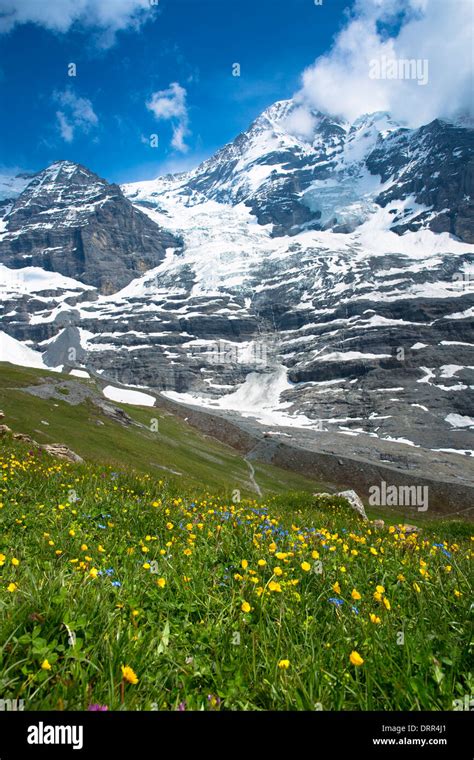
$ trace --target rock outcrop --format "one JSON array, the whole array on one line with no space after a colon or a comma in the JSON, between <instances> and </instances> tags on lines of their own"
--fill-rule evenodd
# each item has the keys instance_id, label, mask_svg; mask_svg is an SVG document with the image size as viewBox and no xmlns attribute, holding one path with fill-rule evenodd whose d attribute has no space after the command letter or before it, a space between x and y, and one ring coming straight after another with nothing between
<instances>
[{"instance_id":1,"label":"rock outcrop","mask_svg":"<svg viewBox=\"0 0 474 760\"><path fill-rule=\"evenodd\" d=\"M316 493L312 496L318 501L319 499L334 498L344 499L347 503L364 521L368 521L363 502L361 500L357 493L353 490L346 490L332 494L326 493Z\"/></svg>"}]
</instances>

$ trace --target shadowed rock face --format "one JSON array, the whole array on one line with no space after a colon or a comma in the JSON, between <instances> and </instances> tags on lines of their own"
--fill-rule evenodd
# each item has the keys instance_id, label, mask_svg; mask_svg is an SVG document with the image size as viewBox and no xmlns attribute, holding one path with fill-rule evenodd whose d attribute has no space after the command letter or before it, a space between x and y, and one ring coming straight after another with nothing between
<instances>
[{"instance_id":1,"label":"shadowed rock face","mask_svg":"<svg viewBox=\"0 0 474 760\"><path fill-rule=\"evenodd\" d=\"M103 295L115 292L148 270L159 265L164 258L167 248L179 247L179 241L152 222L126 199L118 185L111 185L82 166L62 160L52 165L37 175L16 200L4 219L7 231L0 238L0 259L6 266L17 269L27 266L35 266L70 277L97 288Z\"/></svg>"},{"instance_id":2,"label":"shadowed rock face","mask_svg":"<svg viewBox=\"0 0 474 760\"><path fill-rule=\"evenodd\" d=\"M467 243L474 243L474 167L473 130L458 127L439 120L433 122L416 130L399 130L389 135L386 140L381 140L367 159L367 166L372 174L379 174L384 182L392 178L392 185L376 197L376 202L384 207L392 201L413 197L415 203L422 205L425 209L412 215L408 222L403 216L409 216L411 211L408 207L400 215L394 215L392 229L400 233L426 226L435 232L449 232Z\"/></svg>"}]
</instances>

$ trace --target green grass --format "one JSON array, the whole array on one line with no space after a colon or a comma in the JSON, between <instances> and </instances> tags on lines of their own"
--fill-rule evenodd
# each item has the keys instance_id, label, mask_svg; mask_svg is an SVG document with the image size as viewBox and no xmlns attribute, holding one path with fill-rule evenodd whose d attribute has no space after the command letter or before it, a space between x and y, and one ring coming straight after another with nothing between
<instances>
[{"instance_id":1,"label":"green grass","mask_svg":"<svg viewBox=\"0 0 474 760\"><path fill-rule=\"evenodd\" d=\"M124 426L111 419L90 401L74 406L59 398L45 400L20 390L26 386L37 385L41 378L51 378L56 382L70 380L96 389L96 382L0 363L0 407L6 414L5 422L15 431L28 434L40 443L64 443L86 460L110 465L119 469L131 469L156 476L178 474L174 476L183 485L195 488L206 487L230 497L234 490L239 490L242 496L252 496L256 494L249 479L249 468L242 455L230 447L199 432L182 420L159 408L144 408L116 404L141 426ZM295 473L262 463L255 463L257 481L264 493L282 493L289 489L313 491L319 484ZM69 395L69 390L59 388L60 395ZM153 419L158 420L158 431L154 431Z\"/></svg>"},{"instance_id":2,"label":"green grass","mask_svg":"<svg viewBox=\"0 0 474 760\"><path fill-rule=\"evenodd\" d=\"M3 438L0 527L0 691L3 699L25 699L25 710L85 709L93 702L118 710L224 709L229 710L385 710L452 709L453 701L473 693L470 670L470 543L461 530L454 540L449 534L449 520L425 526L420 536L398 537L397 531L376 532L341 503L315 507L306 492L277 493L261 502L233 502L188 482L140 473L116 472L101 464L68 465ZM138 684L122 679L122 665L134 669ZM355 650L364 661L359 667L349 660ZM385 588L378 601L373 597L378 584ZM350 597L355 588L361 599Z\"/></svg>"}]
</instances>

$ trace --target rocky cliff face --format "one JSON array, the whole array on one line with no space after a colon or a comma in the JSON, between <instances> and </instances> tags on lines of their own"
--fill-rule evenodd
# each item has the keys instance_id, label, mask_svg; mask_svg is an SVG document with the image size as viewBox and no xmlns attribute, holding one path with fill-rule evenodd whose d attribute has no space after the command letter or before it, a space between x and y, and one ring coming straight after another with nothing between
<instances>
[{"instance_id":1,"label":"rocky cliff face","mask_svg":"<svg viewBox=\"0 0 474 760\"><path fill-rule=\"evenodd\" d=\"M180 243L168 233L160 229L126 199L118 186L107 183L82 166L62 160L52 165L34 177L9 208L3 219L5 230L0 237L0 262L11 268L20 269L26 266L38 267L70 277L98 288L101 293L113 293L151 268L158 266L164 258L168 247L177 247Z\"/></svg>"},{"instance_id":2,"label":"rocky cliff face","mask_svg":"<svg viewBox=\"0 0 474 760\"><path fill-rule=\"evenodd\" d=\"M415 131L397 130L379 143L367 158L367 167L371 173L380 175L382 182L389 185L375 197L375 202L384 207L394 201L413 199L413 209L404 207L401 212L393 214L392 229L400 233L410 230L416 230L426 227L436 232L448 232L466 242L474 243L474 175L473 130L460 127L438 120Z\"/></svg>"},{"instance_id":3,"label":"rocky cliff face","mask_svg":"<svg viewBox=\"0 0 474 760\"><path fill-rule=\"evenodd\" d=\"M6 283L1 291L2 329L41 352L49 365L82 365L115 381L166 391L177 400L199 403L222 413L232 409L265 421L268 426L295 425L340 436L349 448L356 437L367 436L375 450L379 441L392 442L438 450L474 451L472 418L474 379L472 204L472 130L438 121L417 130L404 130L386 114L367 115L351 125L315 112L311 135L297 135L297 104L286 100L271 107L246 132L192 172L116 188L77 165L60 162L36 176L10 205L0 243L0 258Z\"/></svg>"}]
</instances>

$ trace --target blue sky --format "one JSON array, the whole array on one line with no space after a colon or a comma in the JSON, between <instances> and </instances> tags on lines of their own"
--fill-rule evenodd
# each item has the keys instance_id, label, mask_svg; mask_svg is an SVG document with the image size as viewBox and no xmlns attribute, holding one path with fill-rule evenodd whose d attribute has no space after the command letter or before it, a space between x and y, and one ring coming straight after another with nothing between
<instances>
[{"instance_id":1,"label":"blue sky","mask_svg":"<svg viewBox=\"0 0 474 760\"><path fill-rule=\"evenodd\" d=\"M116 20L100 25L87 13L93 3L104 10L111 0L80 0L85 9L82 18L46 18L44 13L36 24L27 21L39 9L33 5L30 16L25 10L33 0L0 0L0 14L9 12L8 21L22 2L27 22L0 26L0 166L37 171L55 160L63 158L79 162L111 181L121 182L152 178L166 171L192 167L245 129L266 106L279 99L290 97L300 86L300 73L331 46L333 37L347 21L345 10L352 0L323 0L321 7L312 0L160 0L157 8L144 9L145 0L112 0L128 7L136 5L141 13L139 26ZM67 76L69 63L76 63L77 76ZM241 77L232 76L232 65L239 62ZM151 147L149 138L158 134L158 148ZM48 0L52 13L58 0ZM62 0L62 14L70 0Z\"/></svg>"}]
</instances>

